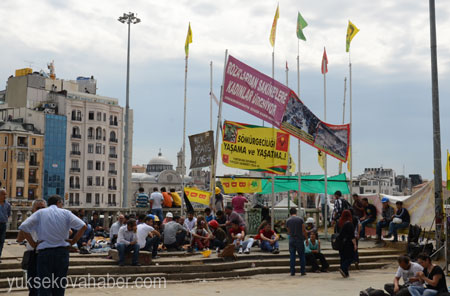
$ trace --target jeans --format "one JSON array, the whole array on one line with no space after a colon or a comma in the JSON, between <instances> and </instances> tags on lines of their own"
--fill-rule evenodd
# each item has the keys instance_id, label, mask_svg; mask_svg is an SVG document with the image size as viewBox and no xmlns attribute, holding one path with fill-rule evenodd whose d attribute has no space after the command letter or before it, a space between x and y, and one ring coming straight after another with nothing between
<instances>
[{"instance_id":1,"label":"jeans","mask_svg":"<svg viewBox=\"0 0 450 296\"><path fill-rule=\"evenodd\" d=\"M63 296L65 292L65 288L67 284L67 273L69 265L69 250L65 247L59 247L57 248L51 248L40 250L38 251L37 262L37 274L42 285L39 289L39 296Z\"/></svg>"},{"instance_id":2,"label":"jeans","mask_svg":"<svg viewBox=\"0 0 450 296\"><path fill-rule=\"evenodd\" d=\"M325 207L325 204L321 204L321 208L322 216L324 222L323 222L324 224L322 225L325 225L325 223L331 220L329 209L329 207L327 204ZM327 221L325 221L325 208L327 212Z\"/></svg>"},{"instance_id":3,"label":"jeans","mask_svg":"<svg viewBox=\"0 0 450 296\"><path fill-rule=\"evenodd\" d=\"M345 255L343 251L339 251L340 259L340 267L344 274L348 276L349 274L349 268L351 264L352 264L354 260L354 256L349 257Z\"/></svg>"},{"instance_id":4,"label":"jeans","mask_svg":"<svg viewBox=\"0 0 450 296\"><path fill-rule=\"evenodd\" d=\"M35 278L37 278L37 255L36 251L32 251L32 253L29 260L27 271L27 284L29 292L29 296L37 296L38 294L38 290L35 286Z\"/></svg>"},{"instance_id":5,"label":"jeans","mask_svg":"<svg viewBox=\"0 0 450 296\"><path fill-rule=\"evenodd\" d=\"M0 256L1 258L4 242L5 242L6 234L6 223L0 223Z\"/></svg>"},{"instance_id":6,"label":"jeans","mask_svg":"<svg viewBox=\"0 0 450 296\"><path fill-rule=\"evenodd\" d=\"M119 264L124 264L125 260L125 254L127 253L131 253L131 251L133 251L132 264L135 265L138 263L139 253L139 248L140 250L139 244L130 245L126 245L122 243L118 243L117 245L117 249L119 253Z\"/></svg>"},{"instance_id":7,"label":"jeans","mask_svg":"<svg viewBox=\"0 0 450 296\"><path fill-rule=\"evenodd\" d=\"M379 221L376 226L376 232L377 238L381 238L382 233L382 229L385 228L389 227L389 222L385 221L384 219L383 221Z\"/></svg>"},{"instance_id":8,"label":"jeans","mask_svg":"<svg viewBox=\"0 0 450 296\"><path fill-rule=\"evenodd\" d=\"M433 296L438 294L438 291L436 290L430 289L426 289L422 286L410 286L409 285L408 290L411 295L412 296Z\"/></svg>"},{"instance_id":9,"label":"jeans","mask_svg":"<svg viewBox=\"0 0 450 296\"><path fill-rule=\"evenodd\" d=\"M159 220L162 221L163 221L163 212L162 208L155 208L157 209L153 209L152 208L151 213L154 215L158 216Z\"/></svg>"},{"instance_id":10,"label":"jeans","mask_svg":"<svg viewBox=\"0 0 450 296\"><path fill-rule=\"evenodd\" d=\"M298 239L290 237L289 240L290 265L290 271L291 275L295 275L296 254L297 255L298 254L300 262L300 271L302 275L306 272L305 269L306 261L305 257L304 240L302 239Z\"/></svg>"},{"instance_id":11,"label":"jeans","mask_svg":"<svg viewBox=\"0 0 450 296\"><path fill-rule=\"evenodd\" d=\"M324 271L328 269L329 265L324 256L322 253L307 253L309 254L305 254L307 264L312 266L312 271L315 272L315 271L319 270L319 264L318 266L317 261L318 259L321 263L321 267L322 266L321 270Z\"/></svg>"},{"instance_id":12,"label":"jeans","mask_svg":"<svg viewBox=\"0 0 450 296\"><path fill-rule=\"evenodd\" d=\"M394 284L390 283L389 284L385 284L384 289L392 296L409 296L411 295L408 290L408 287L401 285L399 285L399 291L396 293L394 293Z\"/></svg>"},{"instance_id":13,"label":"jeans","mask_svg":"<svg viewBox=\"0 0 450 296\"><path fill-rule=\"evenodd\" d=\"M365 238L365 229L366 225L371 223L375 221L375 219L373 218L369 218L361 222L361 230L360 237Z\"/></svg>"},{"instance_id":14,"label":"jeans","mask_svg":"<svg viewBox=\"0 0 450 296\"><path fill-rule=\"evenodd\" d=\"M211 243L211 247L215 249L217 248L222 249L226 246L225 245L224 241L222 241L216 238L217 239L212 240Z\"/></svg>"},{"instance_id":15,"label":"jeans","mask_svg":"<svg viewBox=\"0 0 450 296\"><path fill-rule=\"evenodd\" d=\"M236 239L233 243L236 247L237 248L247 249L251 249L252 246L254 242L254 239L252 238L250 238L244 241L239 241L239 244ZM240 237L240 235L237 236Z\"/></svg>"},{"instance_id":16,"label":"jeans","mask_svg":"<svg viewBox=\"0 0 450 296\"><path fill-rule=\"evenodd\" d=\"M275 242L272 246L269 241L263 240L262 239L260 246L261 250L264 251L272 252L275 249L279 249L279 245L278 241L275 241Z\"/></svg>"},{"instance_id":17,"label":"jeans","mask_svg":"<svg viewBox=\"0 0 450 296\"><path fill-rule=\"evenodd\" d=\"M391 222L389 225L389 234L393 235L394 236L394 240L398 240L398 235L397 233L398 229L404 229L408 227L409 225L409 223L407 222L397 223Z\"/></svg>"},{"instance_id":18,"label":"jeans","mask_svg":"<svg viewBox=\"0 0 450 296\"><path fill-rule=\"evenodd\" d=\"M143 249L141 250L152 252L152 258L155 258L157 255L160 239L159 237L155 235L155 236L151 238L149 237L146 238L146 243Z\"/></svg>"}]
</instances>

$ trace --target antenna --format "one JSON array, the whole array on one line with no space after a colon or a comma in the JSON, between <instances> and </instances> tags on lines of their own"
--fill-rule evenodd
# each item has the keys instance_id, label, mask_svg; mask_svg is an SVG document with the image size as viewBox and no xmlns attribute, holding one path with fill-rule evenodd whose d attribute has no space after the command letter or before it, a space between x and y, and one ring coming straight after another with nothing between
<instances>
[{"instance_id":1,"label":"antenna","mask_svg":"<svg viewBox=\"0 0 450 296\"><path fill-rule=\"evenodd\" d=\"M31 67L36 63L34 61L24 60L25 63L29 65L29 68L33 68Z\"/></svg>"}]
</instances>

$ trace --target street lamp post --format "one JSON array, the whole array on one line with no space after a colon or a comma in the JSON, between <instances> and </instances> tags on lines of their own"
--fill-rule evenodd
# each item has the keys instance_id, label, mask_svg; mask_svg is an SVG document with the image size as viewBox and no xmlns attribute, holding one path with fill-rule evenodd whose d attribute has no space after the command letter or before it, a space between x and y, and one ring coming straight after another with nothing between
<instances>
[{"instance_id":1,"label":"street lamp post","mask_svg":"<svg viewBox=\"0 0 450 296\"><path fill-rule=\"evenodd\" d=\"M130 32L131 24L138 24L141 20L133 13L129 12L124 14L118 18L118 21L124 24L128 24L128 33L127 56L127 66L126 89L126 99L125 122L125 127L124 154L123 177L123 192L122 207L127 209L128 205L128 179L129 157L129 85L130 63Z\"/></svg>"}]
</instances>

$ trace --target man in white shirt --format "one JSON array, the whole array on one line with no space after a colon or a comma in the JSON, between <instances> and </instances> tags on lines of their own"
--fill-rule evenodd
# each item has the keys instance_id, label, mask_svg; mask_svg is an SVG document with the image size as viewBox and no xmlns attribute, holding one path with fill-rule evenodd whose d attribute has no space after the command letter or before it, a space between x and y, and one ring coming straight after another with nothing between
<instances>
[{"instance_id":1,"label":"man in white shirt","mask_svg":"<svg viewBox=\"0 0 450 296\"><path fill-rule=\"evenodd\" d=\"M393 284L386 284L384 288L391 296L409 296L408 286L422 286L422 284L417 276L419 272L423 272L423 267L419 264L414 262L410 262L410 258L406 256L399 256L398 261L399 267L395 276ZM403 280L405 285L400 285L400 281L401 277Z\"/></svg>"},{"instance_id":2,"label":"man in white shirt","mask_svg":"<svg viewBox=\"0 0 450 296\"><path fill-rule=\"evenodd\" d=\"M120 228L125 225L126 221L125 220L125 216L122 214L121 213L118 217L117 221L114 223L112 225L110 229L110 243L112 248L115 247L117 240L118 233Z\"/></svg>"},{"instance_id":3,"label":"man in white shirt","mask_svg":"<svg viewBox=\"0 0 450 296\"><path fill-rule=\"evenodd\" d=\"M187 215L187 219L185 219L183 227L184 226L189 232L189 233L195 228L197 220L194 216L194 212L190 211L189 211Z\"/></svg>"},{"instance_id":4,"label":"man in white shirt","mask_svg":"<svg viewBox=\"0 0 450 296\"><path fill-rule=\"evenodd\" d=\"M48 207L35 212L19 226L19 230L23 231L25 237L32 247L36 249L38 253L37 264L37 274L41 284L39 291L39 295L64 295L65 288L67 281L67 273L69 265L69 252L68 247L76 243L84 233L87 228L85 222L80 219L71 212L62 208L63 204L62 198L58 195L54 195L48 198ZM73 238L69 239L69 229L74 229L78 231ZM38 240L36 243L31 236L32 231L36 231Z\"/></svg>"},{"instance_id":5,"label":"man in white shirt","mask_svg":"<svg viewBox=\"0 0 450 296\"><path fill-rule=\"evenodd\" d=\"M153 190L154 192L151 194L150 199L150 210L152 214L158 216L159 220L162 221L163 221L163 213L162 208L164 204L164 198L162 194L157 190L159 189L155 187Z\"/></svg>"},{"instance_id":6,"label":"man in white shirt","mask_svg":"<svg viewBox=\"0 0 450 296\"><path fill-rule=\"evenodd\" d=\"M139 257L139 253L140 247L137 241L137 237L136 233L137 227L135 219L129 219L126 225L122 226L119 230L117 242L117 249L119 253L119 266L125 266L125 254L133 252L132 263L133 266L140 266L138 261Z\"/></svg>"},{"instance_id":7,"label":"man in white shirt","mask_svg":"<svg viewBox=\"0 0 450 296\"><path fill-rule=\"evenodd\" d=\"M320 193L319 196L318 200L320 203L320 205L322 216L323 221L327 220L328 222L331 220L330 209L331 204L329 196L324 194L325 193ZM327 214L327 219L325 219L325 210Z\"/></svg>"},{"instance_id":8,"label":"man in white shirt","mask_svg":"<svg viewBox=\"0 0 450 296\"><path fill-rule=\"evenodd\" d=\"M157 253L160 241L160 233L153 228L153 219L147 215L143 222L137 226L137 240L141 250L152 252L152 258L155 259L157 258Z\"/></svg>"}]
</instances>

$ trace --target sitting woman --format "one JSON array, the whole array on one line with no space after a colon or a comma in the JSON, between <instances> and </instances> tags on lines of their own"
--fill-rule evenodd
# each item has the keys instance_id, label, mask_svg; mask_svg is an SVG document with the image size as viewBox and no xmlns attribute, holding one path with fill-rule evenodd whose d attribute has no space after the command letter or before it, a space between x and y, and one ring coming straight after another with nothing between
<instances>
[{"instance_id":1,"label":"sitting woman","mask_svg":"<svg viewBox=\"0 0 450 296\"><path fill-rule=\"evenodd\" d=\"M426 254L422 253L418 255L418 263L424 268L422 273L420 271L417 275L419 279L424 283L426 287L420 286L409 286L408 290L412 296L422 296L420 295L429 296L433 296L442 293L448 292L445 275L441 267L432 263L431 258Z\"/></svg>"},{"instance_id":2,"label":"sitting woman","mask_svg":"<svg viewBox=\"0 0 450 296\"><path fill-rule=\"evenodd\" d=\"M279 235L274 232L276 231L271 230L271 225L272 224L268 223L264 226L264 229L260 230L259 234L259 238L261 242L260 246L262 251L265 251L270 252L274 254L278 254L279 252L279 245L278 241L279 239Z\"/></svg>"},{"instance_id":3,"label":"sitting woman","mask_svg":"<svg viewBox=\"0 0 450 296\"><path fill-rule=\"evenodd\" d=\"M326 259L322 253L321 254L320 242L317 232L311 232L310 234L310 238L308 239L308 243L307 245L305 240L305 254L306 262L307 264L312 266L312 271L314 272L327 272L329 267L329 265ZM317 260L319 260L321 265L320 271L319 270L319 265L317 264Z\"/></svg>"}]
</instances>

